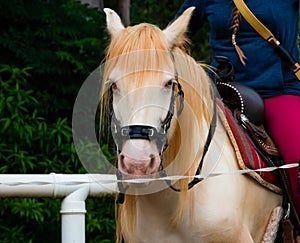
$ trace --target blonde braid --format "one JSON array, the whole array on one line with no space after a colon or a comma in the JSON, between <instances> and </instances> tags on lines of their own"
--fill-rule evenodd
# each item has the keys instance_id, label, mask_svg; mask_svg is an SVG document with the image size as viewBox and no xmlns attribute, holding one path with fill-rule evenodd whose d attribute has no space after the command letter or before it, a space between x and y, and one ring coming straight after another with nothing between
<instances>
[{"instance_id":1,"label":"blonde braid","mask_svg":"<svg viewBox=\"0 0 300 243\"><path fill-rule=\"evenodd\" d=\"M240 22L240 13L238 9L234 5L233 12L233 23L231 28L232 30L232 44L233 44L241 62L242 62L243 65L247 65L246 64L245 60L247 59L240 47L237 45L236 40L236 36L239 28Z\"/></svg>"}]
</instances>

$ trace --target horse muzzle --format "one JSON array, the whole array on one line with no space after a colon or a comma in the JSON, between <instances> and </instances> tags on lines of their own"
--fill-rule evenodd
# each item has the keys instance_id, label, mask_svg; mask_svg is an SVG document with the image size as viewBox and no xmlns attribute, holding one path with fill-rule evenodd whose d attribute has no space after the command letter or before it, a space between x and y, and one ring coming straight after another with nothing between
<instances>
[{"instance_id":1,"label":"horse muzzle","mask_svg":"<svg viewBox=\"0 0 300 243\"><path fill-rule=\"evenodd\" d=\"M135 140L133 141L128 141L124 144L124 148L122 152L118 156L118 168L121 173L125 175L130 175L134 177L140 177L153 174L157 172L159 168L161 161L161 156L156 152L159 151L150 144L152 143L148 143L144 140Z\"/></svg>"},{"instance_id":2,"label":"horse muzzle","mask_svg":"<svg viewBox=\"0 0 300 243\"><path fill-rule=\"evenodd\" d=\"M167 145L167 136L166 131L158 129L154 127L141 125L134 125L130 126L126 126L121 128L112 127L113 136L118 149L118 168L121 173L134 176L138 176L149 175L157 172L161 163L161 158L162 152L166 149Z\"/></svg>"}]
</instances>

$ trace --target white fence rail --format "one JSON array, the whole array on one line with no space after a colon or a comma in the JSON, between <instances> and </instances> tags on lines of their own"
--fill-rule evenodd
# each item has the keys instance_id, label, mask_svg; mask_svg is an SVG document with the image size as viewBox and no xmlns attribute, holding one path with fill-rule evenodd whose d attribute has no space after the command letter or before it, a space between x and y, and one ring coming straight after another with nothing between
<instances>
[{"instance_id":1,"label":"white fence rail","mask_svg":"<svg viewBox=\"0 0 300 243\"><path fill-rule=\"evenodd\" d=\"M101 197L105 195L114 193L117 187L115 175L93 174L56 174L52 173L50 174L0 174L0 198L9 197L38 197L63 198L61 205L61 237L62 243L85 243L85 212L86 214L85 200L89 197Z\"/></svg>"}]
</instances>

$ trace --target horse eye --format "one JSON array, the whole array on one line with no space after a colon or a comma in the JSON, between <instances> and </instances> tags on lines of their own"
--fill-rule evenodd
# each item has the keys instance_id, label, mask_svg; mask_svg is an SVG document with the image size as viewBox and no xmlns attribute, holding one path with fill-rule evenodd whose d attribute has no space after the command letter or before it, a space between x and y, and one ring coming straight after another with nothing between
<instances>
[{"instance_id":1,"label":"horse eye","mask_svg":"<svg viewBox=\"0 0 300 243\"><path fill-rule=\"evenodd\" d=\"M164 88L170 88L168 89L172 88L173 84L173 80L172 79L168 81L167 81L164 86L166 87Z\"/></svg>"},{"instance_id":2,"label":"horse eye","mask_svg":"<svg viewBox=\"0 0 300 243\"><path fill-rule=\"evenodd\" d=\"M114 82L112 82L111 87L111 88L113 91L118 90L118 87L116 83Z\"/></svg>"}]
</instances>

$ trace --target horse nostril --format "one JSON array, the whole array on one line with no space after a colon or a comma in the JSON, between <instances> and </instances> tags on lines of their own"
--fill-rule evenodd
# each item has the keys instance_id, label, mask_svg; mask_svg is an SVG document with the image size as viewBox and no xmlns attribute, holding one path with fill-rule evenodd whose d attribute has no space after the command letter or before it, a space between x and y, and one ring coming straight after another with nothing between
<instances>
[{"instance_id":1,"label":"horse nostril","mask_svg":"<svg viewBox=\"0 0 300 243\"><path fill-rule=\"evenodd\" d=\"M125 156L124 155L120 155L120 159L121 165L124 169L125 166L124 161Z\"/></svg>"},{"instance_id":2,"label":"horse nostril","mask_svg":"<svg viewBox=\"0 0 300 243\"><path fill-rule=\"evenodd\" d=\"M150 154L150 162L149 167L152 168L154 167L155 163L155 156L152 154Z\"/></svg>"}]
</instances>

